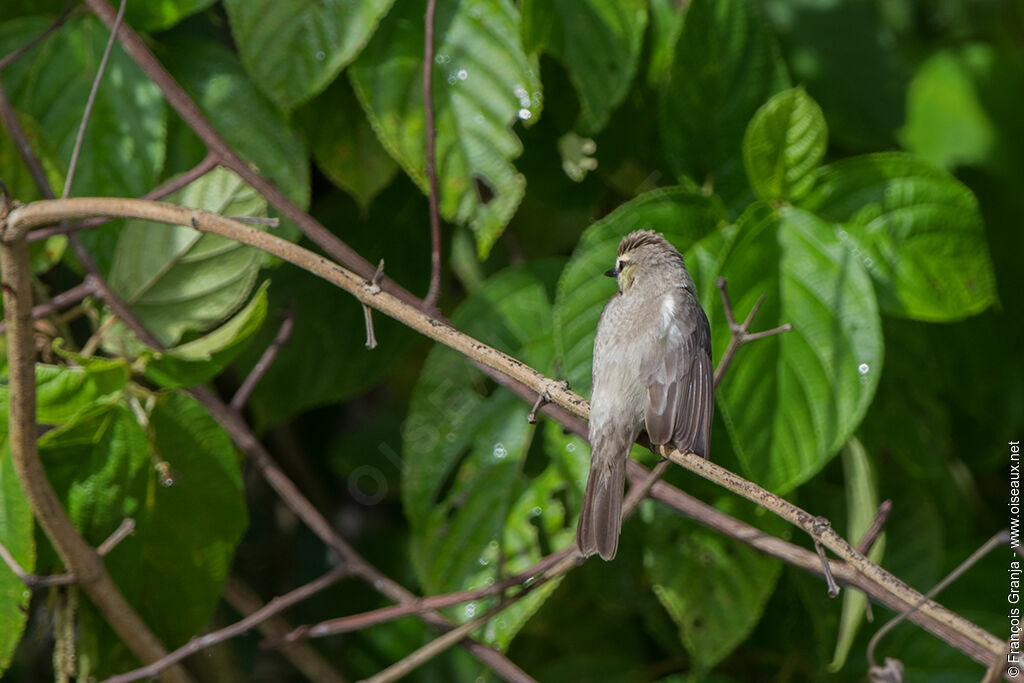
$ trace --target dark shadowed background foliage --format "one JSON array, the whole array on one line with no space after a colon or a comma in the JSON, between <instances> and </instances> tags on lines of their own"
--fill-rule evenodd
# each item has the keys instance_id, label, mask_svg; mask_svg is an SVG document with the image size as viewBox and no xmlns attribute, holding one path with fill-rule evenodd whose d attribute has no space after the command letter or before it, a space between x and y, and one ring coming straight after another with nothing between
<instances>
[{"instance_id":1,"label":"dark shadowed background foliage","mask_svg":"<svg viewBox=\"0 0 1024 683\"><path fill-rule=\"evenodd\" d=\"M792 322L795 331L742 349L719 390L711 458L820 515L855 542L882 500L892 498L893 514L872 559L924 592L1007 522L1008 441L1024 435L1024 309L1020 296L1024 167L1024 1L1005 0L438 0L433 74L445 271L441 308L460 329L589 394L590 352L596 319L615 284L602 276L622 235L638 227L660 230L684 252L712 324L715 355L721 356L729 337L714 278L725 275L739 316L766 294L754 330ZM140 529L109 556L109 569L149 624L170 646L238 617L218 596L231 572L268 600L324 572L333 559L237 454L223 430L180 388L207 381L229 397L273 337L285 308L294 307L296 331L248 404L245 415L296 483L370 562L420 595L482 587L572 543L590 450L554 422L527 423L530 406L484 377L463 358L376 314L377 350L366 351L362 311L354 298L304 272L215 237L123 220L82 235L110 282L169 350L155 354L119 324L110 327L94 359L77 354L108 312L89 299L75 319L42 330L45 364L39 366L41 450L51 480L85 538L97 544L129 514ZM126 17L232 147L350 246L412 292L426 293L430 262L422 84L424 1L315 3L307 0L129 0ZM872 625L852 590L831 601L820 581L648 501L625 526L615 562L591 561L492 619L478 634L539 680L863 680L867 639L892 613L876 606ZM138 196L201 162L206 150L133 61L116 46L86 136L73 195ZM84 7L77 7L64 27L0 74L0 79L53 184L62 187L83 106L109 33ZM16 681L49 678L51 605L44 591L34 598L0 565L0 670ZM435 636L421 621L405 619L314 643L346 677L363 679ZM1000 637L1006 636L1007 549L1000 548L942 593L942 603ZM983 668L915 626L903 624L882 642L880 653L903 660L909 681L977 681ZM30 571L59 571L58 560L31 517L5 449L0 464L0 539ZM247 637L221 645L192 665L209 680L300 680L284 660ZM231 215L268 215L267 202L230 171L218 169L168 199ZM83 597L76 644L81 671L100 676L132 667L132 660ZM761 510L675 467L665 479L742 519L809 548L809 540ZM0 11L0 55L24 45L49 24L64 3L5 0ZM387 603L353 579L288 612L294 625L361 612ZM52 296L80 282L81 268L59 236L33 247L37 287ZM416 681L487 680L495 676L457 647L415 672ZM22 203L40 197L9 136L0 134L0 178ZM446 611L462 622L494 604L485 600ZM277 233L298 240L299 231L285 220Z\"/></svg>"}]
</instances>

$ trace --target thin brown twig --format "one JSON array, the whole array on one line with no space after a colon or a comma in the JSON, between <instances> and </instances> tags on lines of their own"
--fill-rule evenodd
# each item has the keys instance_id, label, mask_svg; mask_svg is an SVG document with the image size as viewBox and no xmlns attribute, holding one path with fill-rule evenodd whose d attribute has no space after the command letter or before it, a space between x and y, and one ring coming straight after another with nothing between
<instances>
[{"instance_id":1,"label":"thin brown twig","mask_svg":"<svg viewBox=\"0 0 1024 683\"><path fill-rule=\"evenodd\" d=\"M69 197L75 174L79 157L85 134L98 92L116 37L117 31L123 20L127 0L122 0L112 28L94 79L84 110L73 148L62 194L63 199Z\"/></svg>"},{"instance_id":2,"label":"thin brown twig","mask_svg":"<svg viewBox=\"0 0 1024 683\"><path fill-rule=\"evenodd\" d=\"M54 296L48 302L34 306L32 310L32 318L36 320L46 317L71 306L94 294L96 290L95 282L88 276L83 282L69 289ZM6 320L0 320L0 335L6 331Z\"/></svg>"},{"instance_id":3,"label":"thin brown twig","mask_svg":"<svg viewBox=\"0 0 1024 683\"><path fill-rule=\"evenodd\" d=\"M715 281L720 293L722 302L730 332L730 341L715 371L715 383L716 389L731 364L736 354L744 344L768 337L791 331L793 326L788 323L769 330L753 333L749 331L750 325L766 299L766 295L762 294L754 304L742 324L738 324L734 316L734 312L727 289L727 278L720 277Z\"/></svg>"},{"instance_id":4,"label":"thin brown twig","mask_svg":"<svg viewBox=\"0 0 1024 683\"><path fill-rule=\"evenodd\" d=\"M411 672L445 650L471 635L473 631L487 623L491 619L535 590L562 572L551 573L523 586L522 590L507 600L488 610L483 614L445 633L373 676L366 679L364 683L390 683Z\"/></svg>"},{"instance_id":5,"label":"thin brown twig","mask_svg":"<svg viewBox=\"0 0 1024 683\"><path fill-rule=\"evenodd\" d=\"M423 89L426 141L426 173L428 180L428 194L431 235L431 277L428 291L423 300L423 309L432 313L437 306L441 291L441 261L442 255L440 218L439 211L439 186L436 165L436 129L434 117L434 107L432 87L432 81L434 54L434 32L436 0L428 0L425 15L424 57L423 70Z\"/></svg>"},{"instance_id":6,"label":"thin brown twig","mask_svg":"<svg viewBox=\"0 0 1024 683\"><path fill-rule=\"evenodd\" d=\"M956 580L993 549L1000 544L1007 544L1009 540L1009 533L1006 529L996 533L923 596L908 610L901 613L880 627L870 640L866 650L866 654L870 670L878 666L875 660L875 651L881 638L911 614L919 609L949 585Z\"/></svg>"},{"instance_id":7,"label":"thin brown twig","mask_svg":"<svg viewBox=\"0 0 1024 683\"><path fill-rule=\"evenodd\" d=\"M408 602L396 604L362 613L331 619L312 625L298 627L279 639L261 643L264 648L276 648L307 638L320 638L358 630L404 617L477 600L504 592L510 588L520 587L541 575L566 558L575 554L574 547L568 547L543 558L528 569L513 576L507 577L485 587L414 599Z\"/></svg>"},{"instance_id":8,"label":"thin brown twig","mask_svg":"<svg viewBox=\"0 0 1024 683\"><path fill-rule=\"evenodd\" d=\"M263 607L235 623L206 635L192 638L188 643L146 666L108 678L104 683L125 683L157 675L169 666L213 645L245 633L272 616L316 594L332 585L347 575L347 568L342 564L317 579L273 599Z\"/></svg>"},{"instance_id":9,"label":"thin brown twig","mask_svg":"<svg viewBox=\"0 0 1024 683\"><path fill-rule=\"evenodd\" d=\"M52 24L26 44L0 59L0 71L2 71L8 66L41 42L53 32L65 23L73 8L73 1L69 0L62 11Z\"/></svg>"},{"instance_id":10,"label":"thin brown twig","mask_svg":"<svg viewBox=\"0 0 1024 683\"><path fill-rule=\"evenodd\" d=\"M241 411L249 399L253 391L259 382L265 375L281 350L290 338L294 327L295 317L295 307L292 302L287 308L282 322L276 335L247 376L232 398L229 405L234 411Z\"/></svg>"},{"instance_id":11,"label":"thin brown twig","mask_svg":"<svg viewBox=\"0 0 1024 683\"><path fill-rule=\"evenodd\" d=\"M892 508L892 503L891 499L887 499L880 504L872 521L869 527L858 542L856 547L857 551L866 556L868 556L871 550L881 534L891 512ZM866 619L870 622L874 621L872 607L870 601L865 601L864 606Z\"/></svg>"},{"instance_id":12,"label":"thin brown twig","mask_svg":"<svg viewBox=\"0 0 1024 683\"><path fill-rule=\"evenodd\" d=\"M279 652L313 683L345 683L345 679L323 656L307 643L292 643L283 646ZM234 576L228 576L224 586L224 597L231 606L243 616L247 617L263 608L265 604L244 582ZM257 629L268 639L280 639L293 629L281 615L273 615L256 625Z\"/></svg>"},{"instance_id":13,"label":"thin brown twig","mask_svg":"<svg viewBox=\"0 0 1024 683\"><path fill-rule=\"evenodd\" d=\"M129 535L134 532L136 525L135 519L130 518L125 518L115 531L97 547L97 554L103 558L108 554Z\"/></svg>"}]
</instances>

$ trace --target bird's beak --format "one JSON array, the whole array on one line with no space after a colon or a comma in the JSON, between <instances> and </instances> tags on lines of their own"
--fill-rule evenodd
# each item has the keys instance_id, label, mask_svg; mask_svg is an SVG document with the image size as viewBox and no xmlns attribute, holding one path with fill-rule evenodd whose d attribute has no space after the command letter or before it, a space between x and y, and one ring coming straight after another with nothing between
<instances>
[{"instance_id":1,"label":"bird's beak","mask_svg":"<svg viewBox=\"0 0 1024 683\"><path fill-rule=\"evenodd\" d=\"M614 268L612 268L604 273L605 276L614 278L618 276L618 271Z\"/></svg>"}]
</instances>

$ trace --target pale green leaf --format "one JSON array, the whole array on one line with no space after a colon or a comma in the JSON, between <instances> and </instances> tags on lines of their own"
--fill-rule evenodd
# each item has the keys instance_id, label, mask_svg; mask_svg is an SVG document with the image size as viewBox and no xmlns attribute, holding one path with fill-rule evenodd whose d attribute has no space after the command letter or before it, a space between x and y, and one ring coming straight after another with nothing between
<instances>
[{"instance_id":1,"label":"pale green leaf","mask_svg":"<svg viewBox=\"0 0 1024 683\"><path fill-rule=\"evenodd\" d=\"M193 341L162 351L154 351L146 364L145 375L164 387L185 387L194 386L210 380L218 374L238 356L264 321L267 311L267 288L270 282L264 282L246 306L225 323L211 332Z\"/></svg>"},{"instance_id":2,"label":"pale green leaf","mask_svg":"<svg viewBox=\"0 0 1024 683\"><path fill-rule=\"evenodd\" d=\"M879 506L878 486L871 460L864 446L854 437L841 449L848 516L847 538L857 544L871 525ZM864 593L856 589L846 589L843 594L843 603L835 652L829 670L835 672L842 668L849 654L864 616L867 599ZM881 562L885 547L885 536L883 532L878 538L868 554L868 559L877 564Z\"/></svg>"},{"instance_id":3,"label":"pale green leaf","mask_svg":"<svg viewBox=\"0 0 1024 683\"><path fill-rule=\"evenodd\" d=\"M779 92L757 111L746 130L743 142L744 161L749 181L756 194L763 199L797 200L809 192L816 179L816 171L825 154L827 145L827 129L824 116L819 106L802 87Z\"/></svg>"},{"instance_id":4,"label":"pale green leaf","mask_svg":"<svg viewBox=\"0 0 1024 683\"><path fill-rule=\"evenodd\" d=\"M988 308L996 299L995 280L978 203L972 192L949 174L916 157L896 152L853 157L822 168L816 189L800 204L823 218L843 224L838 234L873 279L882 311L919 320L940 322L962 319Z\"/></svg>"},{"instance_id":5,"label":"pale green leaf","mask_svg":"<svg viewBox=\"0 0 1024 683\"><path fill-rule=\"evenodd\" d=\"M145 327L164 345L175 344L185 332L207 330L237 310L247 299L257 276L261 260L260 251L217 235L201 233L191 228L134 220L126 223L119 238L109 279L111 286ZM170 202L225 215L265 215L267 205L261 196L231 171L219 167L169 197ZM125 327L118 326L104 338L104 346L114 352L131 349L134 337Z\"/></svg>"},{"instance_id":6,"label":"pale green leaf","mask_svg":"<svg viewBox=\"0 0 1024 683\"><path fill-rule=\"evenodd\" d=\"M788 322L794 330L744 347L736 356L717 393L717 407L729 431L733 446L747 477L782 495L812 477L834 456L860 422L874 394L880 376L884 350L879 315L870 279L860 260L841 242L834 227L803 211L787 208L776 213L764 204L757 204L741 218L738 235L720 271L727 277L734 310L742 317L762 294L767 297L753 329L765 329ZM729 333L717 308L710 310L715 354L723 353Z\"/></svg>"},{"instance_id":7,"label":"pale green leaf","mask_svg":"<svg viewBox=\"0 0 1024 683\"><path fill-rule=\"evenodd\" d=\"M433 86L436 133L436 154L440 192L440 209L444 219L470 226L476 235L479 256L486 257L518 206L524 193L525 180L511 162L523 152L521 143L511 128L516 121L536 119L540 113L541 87L536 59L527 57L521 45L518 12L511 0L481 0L475 3L441 0L437 6ZM398 3L382 22L372 40L349 69L350 78L373 127L385 147L423 191L427 192L424 103L422 92L423 6L419 1Z\"/></svg>"},{"instance_id":8,"label":"pale green leaf","mask_svg":"<svg viewBox=\"0 0 1024 683\"><path fill-rule=\"evenodd\" d=\"M345 0L330 2L310 0L225 0L225 5L235 41L243 63L259 88L283 110L289 111L324 89L367 43L381 18L388 10L394 0Z\"/></svg>"}]
</instances>

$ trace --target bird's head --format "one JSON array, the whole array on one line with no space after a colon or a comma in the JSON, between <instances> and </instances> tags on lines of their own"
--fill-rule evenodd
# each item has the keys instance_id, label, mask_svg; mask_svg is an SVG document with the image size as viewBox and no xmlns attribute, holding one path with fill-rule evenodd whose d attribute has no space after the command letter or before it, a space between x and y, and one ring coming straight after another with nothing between
<instances>
[{"instance_id":1,"label":"bird's head","mask_svg":"<svg viewBox=\"0 0 1024 683\"><path fill-rule=\"evenodd\" d=\"M649 281L654 282L662 280L669 281L676 279L678 270L684 270L682 257L678 250L659 233L649 230L639 230L628 234L620 242L614 267L604 274L610 277L616 277L621 292L626 293L638 282Z\"/></svg>"}]
</instances>

